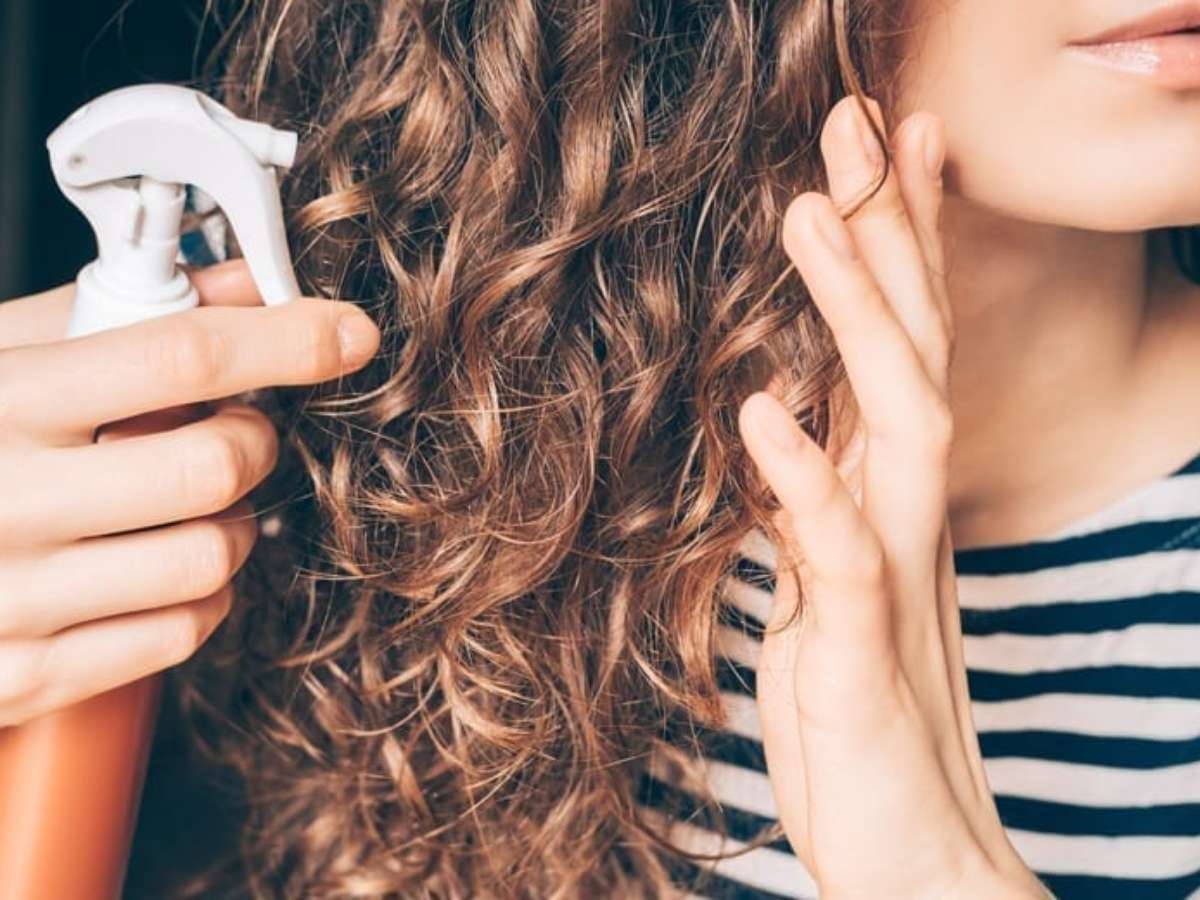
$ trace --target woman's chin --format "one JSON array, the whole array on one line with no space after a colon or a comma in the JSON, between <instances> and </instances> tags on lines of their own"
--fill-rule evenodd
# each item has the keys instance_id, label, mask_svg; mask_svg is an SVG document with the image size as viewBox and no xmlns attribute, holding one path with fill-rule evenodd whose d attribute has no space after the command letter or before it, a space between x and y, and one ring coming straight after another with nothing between
<instances>
[{"instance_id":1,"label":"woman's chin","mask_svg":"<svg viewBox=\"0 0 1200 900\"><path fill-rule=\"evenodd\" d=\"M1129 196L1129 191L1098 190L1045 194L992 196L990 191L980 193L964 190L961 196L997 213L1026 221L1092 231L1121 233L1200 225L1200 186L1191 191L1175 190L1171 196L1156 196L1148 192Z\"/></svg>"}]
</instances>

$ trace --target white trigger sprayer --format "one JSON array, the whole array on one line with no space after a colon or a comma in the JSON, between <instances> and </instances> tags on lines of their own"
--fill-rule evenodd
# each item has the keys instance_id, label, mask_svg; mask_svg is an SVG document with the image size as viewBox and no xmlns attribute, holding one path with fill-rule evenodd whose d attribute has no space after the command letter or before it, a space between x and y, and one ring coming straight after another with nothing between
<instances>
[{"instance_id":1,"label":"white trigger sprayer","mask_svg":"<svg viewBox=\"0 0 1200 900\"><path fill-rule=\"evenodd\" d=\"M75 305L67 336L80 335L194 307L198 298L185 273L176 267L186 183L202 188L221 207L234 232L258 289L267 304L281 303L299 295L284 230L274 167L290 168L296 152L297 134L237 117L220 103L193 89L166 84L149 84L112 90L79 108L49 136L47 142L53 173L61 190L85 215L96 234L99 256L79 273Z\"/></svg>"},{"instance_id":2,"label":"white trigger sprayer","mask_svg":"<svg viewBox=\"0 0 1200 900\"><path fill-rule=\"evenodd\" d=\"M53 173L62 191L86 216L97 236L98 258L80 270L67 337L74 337L192 308L198 304L197 292L177 263L187 183L201 188L221 207L237 238L259 292L268 305L298 297L283 222L275 169L293 164L297 135L238 117L199 91L163 83L116 89L87 103L60 125L47 139ZM116 900L120 897L156 718L161 677L156 674L20 725L0 730L0 900Z\"/></svg>"}]
</instances>

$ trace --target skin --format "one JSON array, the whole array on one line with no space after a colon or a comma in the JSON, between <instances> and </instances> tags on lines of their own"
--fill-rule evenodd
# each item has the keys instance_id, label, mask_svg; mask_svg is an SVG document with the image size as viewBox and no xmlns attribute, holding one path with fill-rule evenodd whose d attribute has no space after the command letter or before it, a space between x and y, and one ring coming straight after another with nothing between
<instances>
[{"instance_id":1,"label":"skin","mask_svg":"<svg viewBox=\"0 0 1200 900\"><path fill-rule=\"evenodd\" d=\"M368 316L351 303L305 298L280 306L264 307L241 260L193 273L202 304L194 310L114 330L63 341L73 298L73 285L0 304L0 495L6 499L0 507L0 726L14 725L181 662L195 651L227 613L233 596L229 581L246 559L259 533L254 508L244 497L277 463L278 441L274 426L262 412L231 395L267 385L316 383L362 366L378 348L379 332ZM355 327L355 343L343 354L338 341L338 323L347 315Z\"/></svg>"},{"instance_id":2,"label":"skin","mask_svg":"<svg viewBox=\"0 0 1200 900\"><path fill-rule=\"evenodd\" d=\"M854 394L857 421L846 452L836 458L813 442L769 391L754 392L740 410L739 427L751 458L782 504L779 526L785 535L774 600L758 662L757 698L768 770L783 829L825 898L908 897L1034 898L1047 896L1007 839L987 785L967 694L946 501L947 472L954 429L947 392L954 331L938 231L944 137L939 118L920 111L905 119L894 138L895 165L873 200L845 222L837 210L873 182L882 162L869 156L863 114L854 98L845 98L830 113L821 136L831 195L807 191L788 205L782 242L834 334ZM807 605L797 623L784 626L802 595Z\"/></svg>"},{"instance_id":3,"label":"skin","mask_svg":"<svg viewBox=\"0 0 1200 900\"><path fill-rule=\"evenodd\" d=\"M767 634L759 664L759 701L772 784L788 837L828 898L1041 897L1045 894L1007 841L984 778L963 672L951 547L1036 536L1184 460L1200 442L1200 417L1178 416L1199 376L1186 364L1200 347L1198 291L1172 275L1145 232L1151 227L1200 221L1200 174L1189 153L1200 137L1194 99L1084 64L1062 45L1141 11L1119 0L945 0L926 8L891 140L897 167L874 200L845 222L838 209L872 179L873 165L857 141L856 105L842 101L821 134L831 193L796 197L782 224L783 244L836 335L861 415L835 457L810 442L768 390L748 397L738 423L754 463L779 497L797 578L781 573L770 629L776 629L802 594L808 604L801 625ZM0 724L11 724L176 663L203 641L229 606L228 582L253 542L252 510L240 500L274 465L275 435L253 407L226 401L204 420L200 404L258 386L318 382L361 364L379 345L370 325L363 359L345 366L333 350L334 316L349 306L328 301L269 308L192 311L187 333L152 323L63 343L71 289L0 304L0 463L7 514L22 527L0 527ZM258 303L241 262L195 274L206 307ZM194 368L197 347L218 333L227 355L215 373ZM173 363L153 382L122 360ZM935 176L921 162L930 142L946 163ZM321 351L266 355L298 342Z\"/></svg>"},{"instance_id":4,"label":"skin","mask_svg":"<svg viewBox=\"0 0 1200 900\"><path fill-rule=\"evenodd\" d=\"M828 451L812 442L768 389L749 396L738 420L748 451L782 506L780 579L759 663L758 699L772 786L789 841L816 880L822 897L1045 897L1046 893L1007 842L984 776L966 690L952 553L954 547L1034 539L1184 462L1200 443L1200 417L1183 415L1200 380L1200 290L1177 276L1152 228L1200 221L1200 185L1193 155L1200 132L1196 97L1095 66L1064 45L1140 14L1144 6L1112 0L1077 0L1055 4L961 0L930 5L913 41L917 55L904 71L898 125L888 136L896 166L876 198L845 220L838 210L871 182L875 168L856 139L860 113L852 97L837 104L825 124L821 143L831 190L795 198L782 225L782 242L832 330L846 366L856 413ZM921 167L922 149L945 158L938 177ZM799 624L781 627L802 595L807 605Z\"/></svg>"},{"instance_id":5,"label":"skin","mask_svg":"<svg viewBox=\"0 0 1200 900\"><path fill-rule=\"evenodd\" d=\"M921 108L943 120L947 143L943 231L957 342L950 378L956 436L949 474L949 511L956 547L1015 541L1049 532L1187 460L1200 444L1200 417L1184 415L1200 377L1193 360L1200 343L1200 295L1175 271L1161 237L1148 239L1147 229L1200 222L1200 95L1151 86L1142 79L1096 66L1065 45L1142 14L1154 5L1130 0L1013 0L922 0L922 25L915 35L896 121Z\"/></svg>"}]
</instances>

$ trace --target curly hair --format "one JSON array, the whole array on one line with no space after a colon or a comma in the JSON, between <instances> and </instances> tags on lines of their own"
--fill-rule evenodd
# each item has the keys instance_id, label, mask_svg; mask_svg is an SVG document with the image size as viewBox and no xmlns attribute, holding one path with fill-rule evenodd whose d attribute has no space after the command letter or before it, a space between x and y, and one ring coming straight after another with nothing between
<instances>
[{"instance_id":1,"label":"curly hair","mask_svg":"<svg viewBox=\"0 0 1200 900\"><path fill-rule=\"evenodd\" d=\"M223 896L497 898L662 897L703 869L640 812L639 784L654 757L695 789L710 824L720 829L721 807L704 792L702 742L724 723L714 650L725 581L755 529L781 548L774 500L743 449L735 422L741 401L778 371L781 398L818 442L827 443L843 370L832 339L778 241L784 208L799 191L826 188L816 139L830 107L846 93L876 95L888 110L906 24L890 0L659 0L245 0L209 6L224 35L209 73L214 92L236 112L300 132L300 155L281 183L297 274L305 294L355 300L380 324L383 346L366 369L316 387L272 389L263 396L283 435L280 467L251 497L261 514L283 512L280 533L260 541L238 577L239 604L218 635L187 668L183 697L203 751L237 774L248 804L240 857L195 890ZM776 823L751 846L780 838Z\"/></svg>"}]
</instances>

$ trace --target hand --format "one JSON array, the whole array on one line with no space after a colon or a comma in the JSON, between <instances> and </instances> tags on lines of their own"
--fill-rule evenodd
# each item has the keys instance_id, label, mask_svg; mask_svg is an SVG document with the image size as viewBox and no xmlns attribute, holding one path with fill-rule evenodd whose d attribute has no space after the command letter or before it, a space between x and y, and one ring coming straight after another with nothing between
<instances>
[{"instance_id":1,"label":"hand","mask_svg":"<svg viewBox=\"0 0 1200 900\"><path fill-rule=\"evenodd\" d=\"M259 533L254 508L243 497L274 468L279 450L275 426L259 409L230 396L262 386L317 383L362 366L378 347L380 333L368 316L349 303L303 298L278 306L263 306L243 261L236 260L193 273L201 307L113 330L63 340L73 299L73 284L0 305L0 727L22 722L158 671L189 657L223 618L232 600L230 580L246 559ZM355 351L344 359L339 350L337 323L346 315L357 325ZM215 413L199 419L209 400Z\"/></svg>"},{"instance_id":2,"label":"hand","mask_svg":"<svg viewBox=\"0 0 1200 900\"><path fill-rule=\"evenodd\" d=\"M816 880L823 898L1043 898L1049 895L1008 842L985 777L967 691L945 492L952 423L947 397L952 331L939 230L944 142L939 119L924 112L908 116L890 140L896 160L877 194L845 221L839 211L876 182L883 162L867 150L875 142L853 96L838 102L824 126L821 142L831 196L812 191L794 199L784 217L783 242L837 343L857 405L857 460L830 459L769 390L754 393L741 408L738 425L750 454L781 504L778 526L789 541L780 550L777 587L757 670L757 692L767 763L781 822L795 851ZM805 602L799 621L783 629L801 597ZM883 128L877 104L871 102L872 115Z\"/></svg>"}]
</instances>

